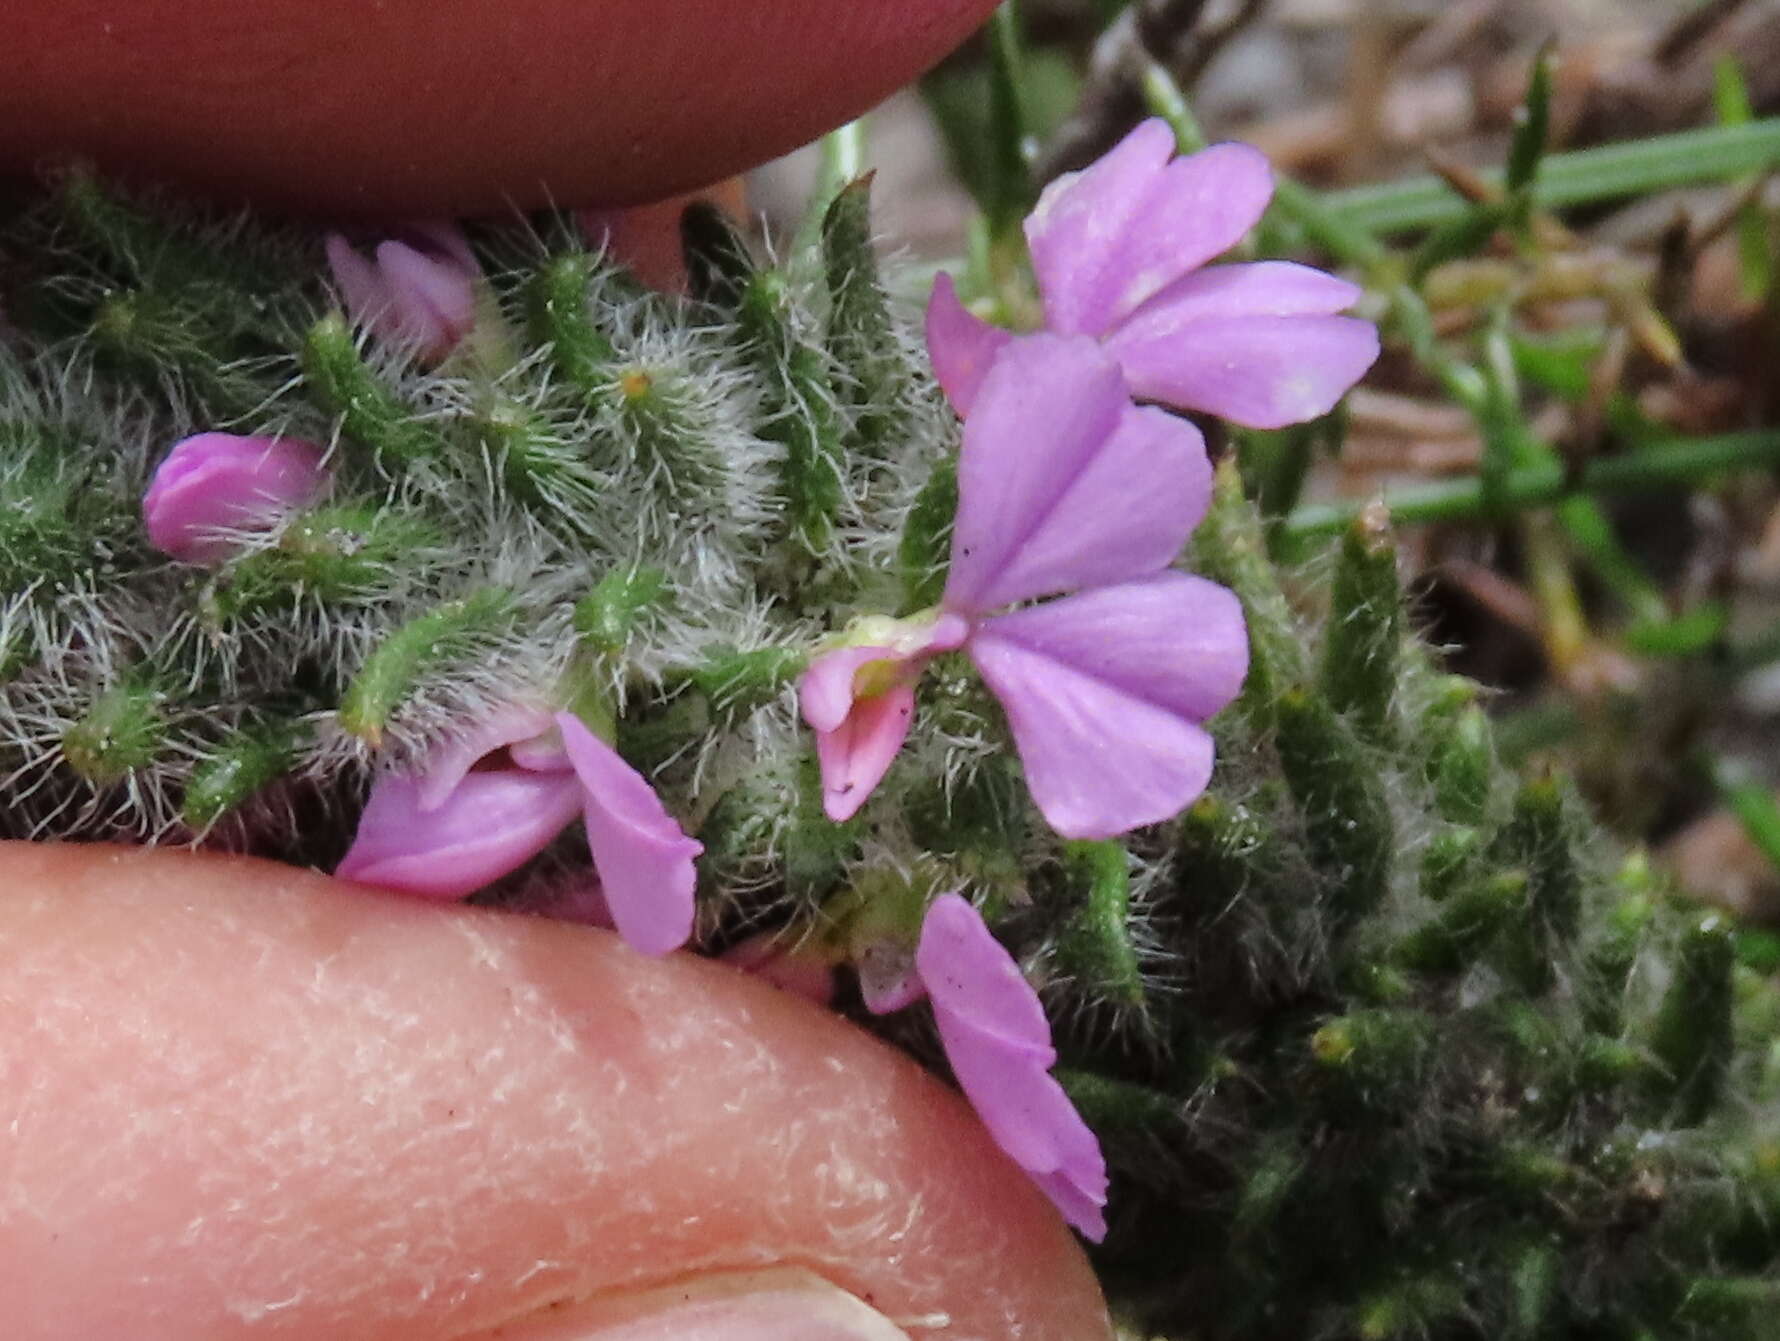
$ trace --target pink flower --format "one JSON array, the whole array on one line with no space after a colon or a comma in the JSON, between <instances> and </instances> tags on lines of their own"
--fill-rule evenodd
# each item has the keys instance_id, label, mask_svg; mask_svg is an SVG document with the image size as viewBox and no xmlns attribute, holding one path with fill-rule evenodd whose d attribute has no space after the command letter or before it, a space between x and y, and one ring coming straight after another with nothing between
<instances>
[{"instance_id":1,"label":"pink flower","mask_svg":"<svg viewBox=\"0 0 1780 1341\"><path fill-rule=\"evenodd\" d=\"M460 899L517 868L545 848L578 812L583 816L593 860L613 922L627 943L648 954L663 954L684 944L693 930L695 858L702 850L666 812L650 784L576 717L514 708L490 717L434 753L416 776L385 775L374 786L352 846L335 875L367 885L438 899Z\"/></svg>"},{"instance_id":2,"label":"pink flower","mask_svg":"<svg viewBox=\"0 0 1780 1341\"><path fill-rule=\"evenodd\" d=\"M942 651L963 647L1005 710L1034 801L1054 829L1071 838L1104 838L1171 817L1201 792L1210 776L1213 742L1199 724L1236 696L1247 670L1247 641L1240 605L1230 591L1169 567L1209 503L1211 475L1202 440L1194 426L1159 409L1133 407L1117 365L1088 338L1035 335L1007 348L984 379L965 429L949 579L937 614L890 625L900 633L890 640L861 633L852 645L819 655L799 683L804 718L816 730L828 816L842 821L858 811L905 737L914 706L914 683L927 661ZM1060 595L1004 614L998 609Z\"/></svg>"},{"instance_id":3,"label":"pink flower","mask_svg":"<svg viewBox=\"0 0 1780 1341\"><path fill-rule=\"evenodd\" d=\"M1049 332L1093 336L1117 359L1135 396L1257 428L1275 428L1324 415L1376 360L1380 345L1372 323L1338 315L1358 301L1362 291L1349 283L1307 266L1275 261L1206 267L1206 262L1234 246L1260 219L1273 193L1272 170L1259 150L1231 142L1176 158L1174 135L1163 121L1151 118L1087 170L1060 178L1047 188L1025 226ZM1016 336L978 320L963 308L948 275L935 284L927 319L928 344L939 380L959 412L968 415L997 352Z\"/></svg>"},{"instance_id":4,"label":"pink flower","mask_svg":"<svg viewBox=\"0 0 1780 1341\"><path fill-rule=\"evenodd\" d=\"M304 506L325 489L329 479L320 448L303 441L273 437L251 437L212 432L189 437L176 444L157 469L143 498L144 521L152 545L182 562L207 565L223 563L239 550L239 533L264 528L281 512Z\"/></svg>"},{"instance_id":5,"label":"pink flower","mask_svg":"<svg viewBox=\"0 0 1780 1341\"><path fill-rule=\"evenodd\" d=\"M931 1003L944 1049L960 1087L1000 1147L1032 1177L1070 1223L1096 1243L1106 1236L1103 1216L1108 1180L1099 1144L1049 1070L1056 1062L1050 1028L1041 1004L1008 951L994 938L975 909L957 893L939 896L927 910L915 955L915 971Z\"/></svg>"},{"instance_id":6,"label":"pink flower","mask_svg":"<svg viewBox=\"0 0 1780 1341\"><path fill-rule=\"evenodd\" d=\"M467 241L456 224L425 221L408 226L401 235L378 243L372 260L365 257L340 234L329 234L324 247L339 294L351 316L387 342L409 348L426 363L439 363L469 334L476 317L476 289L481 272Z\"/></svg>"},{"instance_id":7,"label":"pink flower","mask_svg":"<svg viewBox=\"0 0 1780 1341\"><path fill-rule=\"evenodd\" d=\"M882 779L907 736L915 711L914 687L929 657L961 647L970 629L966 620L943 614L931 619L869 621L854 635L870 640L868 645L844 646L817 657L799 681L800 705L805 720L815 730L827 815L839 823L853 816Z\"/></svg>"}]
</instances>

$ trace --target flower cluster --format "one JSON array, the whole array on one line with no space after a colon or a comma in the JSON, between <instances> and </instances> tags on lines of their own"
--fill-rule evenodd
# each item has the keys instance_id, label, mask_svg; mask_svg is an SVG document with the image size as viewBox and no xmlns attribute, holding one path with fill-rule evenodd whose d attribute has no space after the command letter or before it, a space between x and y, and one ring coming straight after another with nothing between
<instances>
[{"instance_id":1,"label":"flower cluster","mask_svg":"<svg viewBox=\"0 0 1780 1341\"><path fill-rule=\"evenodd\" d=\"M965 657L1000 706L1034 806L1055 831L1071 839L1106 839L1177 816L1209 783L1214 743L1204 724L1239 693L1249 664L1244 612L1232 592L1174 566L1211 500L1211 470L1202 433L1180 410L1271 428L1326 413L1377 356L1374 328L1342 313L1360 296L1351 284L1303 266L1273 262L1206 267L1256 223L1273 189L1265 159L1237 144L1176 158L1167 126L1149 121L1092 168L1050 186L1025 228L1043 301L1044 329L1017 335L977 320L942 274L926 313L929 353L940 384L963 421L946 583L935 607L907 617L862 615L816 653L798 683L801 714L812 730L827 817L850 821L885 779L914 724L922 675L941 656ZM465 898L527 865L581 816L594 870L554 907L558 915L607 924L644 953L665 954L691 939L700 844L683 831L649 781L574 714L518 702L455 723L413 768L378 775L339 877L435 900ZM881 1014L928 1000L953 1073L997 1142L1084 1235L1102 1237L1108 1175L1097 1142L1051 1072L1057 1058L1043 1006L1015 960L963 895L910 887L907 896L834 902L828 931L801 939L771 931L732 948L730 962L822 1003L833 995L835 966L850 961L867 1008ZM143 501L150 538L187 563L218 566L330 487L322 450L296 440L204 434L175 446ZM421 225L381 242L369 258L335 234L326 249L342 301L360 326L427 365L445 360L478 326L478 303L493 302L466 239L454 226ZM616 224L592 219L600 241L613 245Z\"/></svg>"},{"instance_id":2,"label":"flower cluster","mask_svg":"<svg viewBox=\"0 0 1780 1341\"><path fill-rule=\"evenodd\" d=\"M1237 695L1248 668L1244 616L1233 593L1172 567L1209 503L1210 470L1202 437L1191 422L1137 400L1219 415L1250 427L1276 427L1325 414L1377 357L1376 330L1341 313L1360 297L1353 285L1308 267L1276 262L1203 268L1256 224L1273 190L1267 161L1248 146L1224 145L1178 159L1166 124L1148 121L1092 168L1052 184L1025 226L1044 304L1045 330L1021 336L980 322L961 305L949 276L939 276L927 315L929 352L942 387L965 422L947 583L938 608L908 619L864 618L814 661L800 682L802 714L816 733L828 816L850 819L881 782L912 726L920 673L937 656L962 649L1002 706L1034 803L1054 829L1070 838L1105 838L1174 816L1204 789L1212 768L1213 743L1201 724ZM1098 1145L1053 1077L1049 1028L1036 994L966 901L946 894L929 908L911 964L892 974L860 964L870 1006L887 1011L927 994L958 1081L998 1142L1085 1235L1102 1237L1106 1176Z\"/></svg>"}]
</instances>

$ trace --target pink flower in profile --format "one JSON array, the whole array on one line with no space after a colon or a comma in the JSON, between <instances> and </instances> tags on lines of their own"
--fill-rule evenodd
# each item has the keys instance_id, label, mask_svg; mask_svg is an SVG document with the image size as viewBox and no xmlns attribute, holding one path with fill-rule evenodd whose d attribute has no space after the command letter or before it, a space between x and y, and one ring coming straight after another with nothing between
<instances>
[{"instance_id":1,"label":"pink flower in profile","mask_svg":"<svg viewBox=\"0 0 1780 1341\"><path fill-rule=\"evenodd\" d=\"M437 899L459 899L516 869L548 845L578 813L582 814L602 893L619 933L634 949L661 955L684 944L692 932L698 844L667 814L651 785L575 716L515 708L493 715L434 752L418 775L384 775L374 786L353 845L334 873L342 879Z\"/></svg>"},{"instance_id":2,"label":"pink flower in profile","mask_svg":"<svg viewBox=\"0 0 1780 1341\"><path fill-rule=\"evenodd\" d=\"M240 550L240 533L266 527L279 513L307 505L326 488L329 478L320 447L290 438L240 436L213 432L188 437L176 444L154 473L143 500L144 521L150 541L159 550L186 564L219 565Z\"/></svg>"},{"instance_id":3,"label":"pink flower in profile","mask_svg":"<svg viewBox=\"0 0 1780 1341\"><path fill-rule=\"evenodd\" d=\"M955 892L938 897L926 912L913 962L920 987L930 999L941 1040L959 1085L999 1146L1034 1179L1071 1225L1096 1242L1104 1238L1108 1178L1098 1142L1050 1071L1056 1060L1049 1025L1038 997L1007 950L994 938L973 906ZM908 1002L872 1007L882 1013Z\"/></svg>"},{"instance_id":4,"label":"pink flower in profile","mask_svg":"<svg viewBox=\"0 0 1780 1341\"><path fill-rule=\"evenodd\" d=\"M1359 301L1359 288L1311 267L1276 261L1205 266L1237 243L1259 221L1273 193L1272 170L1259 150L1230 142L1177 158L1172 130L1151 118L1085 171L1059 178L1047 188L1025 226L1049 332L1093 336L1118 361L1136 397L1258 428L1277 428L1326 414L1375 361L1380 345L1372 323L1339 315ZM927 318L928 345L940 383L960 413L968 416L995 355L1017 336L976 319L961 305L950 277L942 274L935 285Z\"/></svg>"},{"instance_id":5,"label":"pink flower in profile","mask_svg":"<svg viewBox=\"0 0 1780 1341\"><path fill-rule=\"evenodd\" d=\"M928 658L962 646L970 630L967 620L941 613L934 617L898 621L882 618L860 621L850 636L863 641L818 655L799 682L801 713L815 731L827 814L838 823L853 816L882 779L910 731L915 709L915 686Z\"/></svg>"},{"instance_id":6,"label":"pink flower in profile","mask_svg":"<svg viewBox=\"0 0 1780 1341\"><path fill-rule=\"evenodd\" d=\"M453 223L423 222L409 225L396 236L378 243L369 259L338 233L328 235L324 247L339 294L352 318L389 343L406 347L427 363L440 363L469 333L475 322L480 269L462 231Z\"/></svg>"},{"instance_id":7,"label":"pink flower in profile","mask_svg":"<svg viewBox=\"0 0 1780 1341\"><path fill-rule=\"evenodd\" d=\"M907 734L920 670L936 654L962 646L1004 708L1035 804L1054 829L1071 838L1104 838L1173 816L1201 792L1209 778L1214 749L1201 723L1236 696L1247 670L1247 640L1240 604L1226 589L1170 567L1209 503L1211 475L1201 436L1191 424L1158 409L1133 406L1117 365L1090 338L1035 335L1005 349L983 382L964 432L949 579L937 613L897 623L898 639L859 634L851 645L819 655L799 683L803 715L816 732L828 815L838 822L857 812Z\"/></svg>"}]
</instances>

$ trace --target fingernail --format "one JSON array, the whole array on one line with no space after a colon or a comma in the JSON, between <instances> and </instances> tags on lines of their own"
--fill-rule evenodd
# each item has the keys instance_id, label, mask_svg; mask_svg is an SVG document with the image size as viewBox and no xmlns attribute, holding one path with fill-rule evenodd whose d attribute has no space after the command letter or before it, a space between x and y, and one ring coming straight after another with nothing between
<instances>
[{"instance_id":1,"label":"fingernail","mask_svg":"<svg viewBox=\"0 0 1780 1341\"><path fill-rule=\"evenodd\" d=\"M765 1271L700 1276L673 1286L592 1301L583 1307L564 1311L538 1330L503 1329L501 1336L527 1341L912 1341L908 1333L861 1299L802 1268L777 1268Z\"/></svg>"}]
</instances>

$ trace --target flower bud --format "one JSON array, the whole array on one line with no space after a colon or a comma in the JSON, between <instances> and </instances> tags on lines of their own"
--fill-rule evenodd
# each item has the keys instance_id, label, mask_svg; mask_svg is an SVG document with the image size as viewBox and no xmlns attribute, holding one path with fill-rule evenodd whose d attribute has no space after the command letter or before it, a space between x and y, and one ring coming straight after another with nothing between
<instances>
[{"instance_id":1,"label":"flower bud","mask_svg":"<svg viewBox=\"0 0 1780 1341\"><path fill-rule=\"evenodd\" d=\"M438 364L468 335L476 319L476 285L481 272L467 241L455 224L423 223L405 229L401 236L380 242L369 259L337 233L327 237L326 254L340 296L352 318L389 343L408 347L425 363Z\"/></svg>"},{"instance_id":2,"label":"flower bud","mask_svg":"<svg viewBox=\"0 0 1780 1341\"><path fill-rule=\"evenodd\" d=\"M247 437L221 433L203 433L178 442L156 471L143 500L144 519L152 545L184 563L219 565L239 551L239 533L264 528L275 514L307 505L325 488L329 477L320 447L297 440L271 437Z\"/></svg>"}]
</instances>

